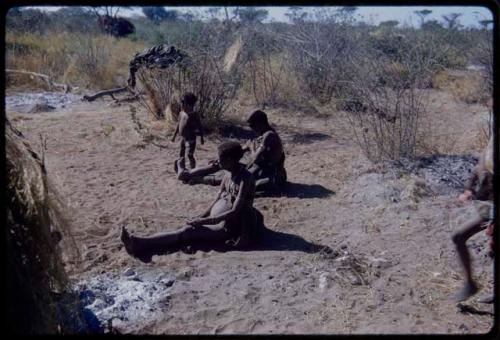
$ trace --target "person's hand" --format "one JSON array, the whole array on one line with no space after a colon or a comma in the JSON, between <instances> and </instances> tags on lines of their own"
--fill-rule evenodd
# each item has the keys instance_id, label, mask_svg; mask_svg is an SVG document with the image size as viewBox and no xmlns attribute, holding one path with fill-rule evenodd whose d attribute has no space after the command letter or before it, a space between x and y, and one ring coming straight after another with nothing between
<instances>
[{"instance_id":1,"label":"person's hand","mask_svg":"<svg viewBox=\"0 0 500 340\"><path fill-rule=\"evenodd\" d=\"M467 190L463 192L463 193L459 195L458 200L459 202L464 203L469 199L471 198L472 194L473 193L469 190Z\"/></svg>"},{"instance_id":2,"label":"person's hand","mask_svg":"<svg viewBox=\"0 0 500 340\"><path fill-rule=\"evenodd\" d=\"M189 225L194 226L192 227L198 226L203 224L203 219L199 217L193 217L195 218L190 218L186 220L186 223Z\"/></svg>"},{"instance_id":3,"label":"person's hand","mask_svg":"<svg viewBox=\"0 0 500 340\"><path fill-rule=\"evenodd\" d=\"M251 140L247 140L244 145L244 149L246 149L251 150L251 149L253 145L253 141Z\"/></svg>"}]
</instances>

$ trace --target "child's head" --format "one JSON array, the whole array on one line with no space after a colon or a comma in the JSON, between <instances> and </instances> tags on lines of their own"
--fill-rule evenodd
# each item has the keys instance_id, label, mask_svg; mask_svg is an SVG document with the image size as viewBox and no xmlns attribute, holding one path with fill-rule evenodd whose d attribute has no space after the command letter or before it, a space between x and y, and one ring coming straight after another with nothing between
<instances>
[{"instance_id":1,"label":"child's head","mask_svg":"<svg viewBox=\"0 0 500 340\"><path fill-rule=\"evenodd\" d=\"M238 142L234 141L225 141L218 146L218 152L219 162L222 168L229 171L235 168L238 164L244 153L242 147Z\"/></svg>"},{"instance_id":2,"label":"child's head","mask_svg":"<svg viewBox=\"0 0 500 340\"><path fill-rule=\"evenodd\" d=\"M264 131L269 125L266 113L260 110L256 110L251 114L247 120L247 122L252 130L254 130L256 133L260 133Z\"/></svg>"},{"instance_id":3,"label":"child's head","mask_svg":"<svg viewBox=\"0 0 500 340\"><path fill-rule=\"evenodd\" d=\"M187 92L182 96L181 101L182 108L183 110L188 109L193 109L197 99L196 95L191 92Z\"/></svg>"}]
</instances>

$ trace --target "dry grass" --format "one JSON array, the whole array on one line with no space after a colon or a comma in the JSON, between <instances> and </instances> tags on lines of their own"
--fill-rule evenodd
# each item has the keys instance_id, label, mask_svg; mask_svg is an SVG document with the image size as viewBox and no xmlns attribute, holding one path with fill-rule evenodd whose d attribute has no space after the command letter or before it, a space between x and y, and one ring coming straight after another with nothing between
<instances>
[{"instance_id":1,"label":"dry grass","mask_svg":"<svg viewBox=\"0 0 500 340\"><path fill-rule=\"evenodd\" d=\"M55 33L44 36L30 33L20 35L7 32L6 37L6 68L25 70L49 75L58 81L89 88L110 88L124 84L128 74L128 64L134 53L144 48L143 44L126 39L118 39L110 36L100 35L95 36L66 33ZM7 85L12 86L27 86L45 89L45 85L38 80L25 75L9 75Z\"/></svg>"},{"instance_id":2,"label":"dry grass","mask_svg":"<svg viewBox=\"0 0 500 340\"><path fill-rule=\"evenodd\" d=\"M468 104L486 104L486 103L490 96L485 86L485 79L481 74L476 72L458 73L445 70L446 71L441 71L435 74L432 81L433 88L448 91L453 94L456 100L464 102Z\"/></svg>"},{"instance_id":3,"label":"dry grass","mask_svg":"<svg viewBox=\"0 0 500 340\"><path fill-rule=\"evenodd\" d=\"M6 129L7 217L6 235L8 259L7 264L8 274L8 304L10 309L8 317L8 329L16 333L35 334L71 331L65 323L73 318L75 324L81 316L77 301L69 293L69 282L62 261L60 249L56 241L58 231L65 241L71 241L64 205L58 195L46 174L43 155L37 154L24 139L21 133L13 128L7 120ZM77 248L72 243L71 248Z\"/></svg>"}]
</instances>

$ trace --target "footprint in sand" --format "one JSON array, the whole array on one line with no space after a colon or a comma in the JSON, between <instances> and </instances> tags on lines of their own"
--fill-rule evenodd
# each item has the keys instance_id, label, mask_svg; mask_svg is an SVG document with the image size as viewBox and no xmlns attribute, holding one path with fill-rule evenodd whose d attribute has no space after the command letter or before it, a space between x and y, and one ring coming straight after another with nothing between
<instances>
[{"instance_id":1,"label":"footprint in sand","mask_svg":"<svg viewBox=\"0 0 500 340\"><path fill-rule=\"evenodd\" d=\"M258 300L260 296L260 288L255 287L251 287L247 289L248 290L244 293L243 297L247 300L252 304L255 304Z\"/></svg>"},{"instance_id":2,"label":"footprint in sand","mask_svg":"<svg viewBox=\"0 0 500 340\"><path fill-rule=\"evenodd\" d=\"M224 324L216 326L213 330L213 334L230 333L244 333L248 334L254 331L256 326L265 323L261 320L253 320L246 318L236 318Z\"/></svg>"}]
</instances>

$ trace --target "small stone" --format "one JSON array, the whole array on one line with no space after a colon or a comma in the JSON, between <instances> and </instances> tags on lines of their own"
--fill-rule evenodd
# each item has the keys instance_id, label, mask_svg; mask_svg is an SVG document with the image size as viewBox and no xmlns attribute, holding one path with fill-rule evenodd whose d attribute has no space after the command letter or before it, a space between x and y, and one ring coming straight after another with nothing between
<instances>
[{"instance_id":1,"label":"small stone","mask_svg":"<svg viewBox=\"0 0 500 340\"><path fill-rule=\"evenodd\" d=\"M268 278L268 279L272 279L275 277L273 275L269 275Z\"/></svg>"},{"instance_id":2,"label":"small stone","mask_svg":"<svg viewBox=\"0 0 500 340\"><path fill-rule=\"evenodd\" d=\"M161 283L167 287L171 287L174 284L175 280L171 279L164 279L160 281Z\"/></svg>"},{"instance_id":3,"label":"small stone","mask_svg":"<svg viewBox=\"0 0 500 340\"><path fill-rule=\"evenodd\" d=\"M320 274L319 281L319 287L322 291L323 290L327 288L328 288L328 273L324 272L325 273Z\"/></svg>"},{"instance_id":4,"label":"small stone","mask_svg":"<svg viewBox=\"0 0 500 340\"><path fill-rule=\"evenodd\" d=\"M350 283L353 285L361 285L362 283L361 279L359 277L355 276L354 275L351 279Z\"/></svg>"},{"instance_id":5,"label":"small stone","mask_svg":"<svg viewBox=\"0 0 500 340\"><path fill-rule=\"evenodd\" d=\"M372 258L370 259L371 265L372 267L380 269L386 269L392 266L392 263L389 261L383 258Z\"/></svg>"},{"instance_id":6,"label":"small stone","mask_svg":"<svg viewBox=\"0 0 500 340\"><path fill-rule=\"evenodd\" d=\"M134 275L136 274L134 270L132 270L134 269L130 267L126 269L123 273L124 276L129 276L129 277Z\"/></svg>"}]
</instances>

